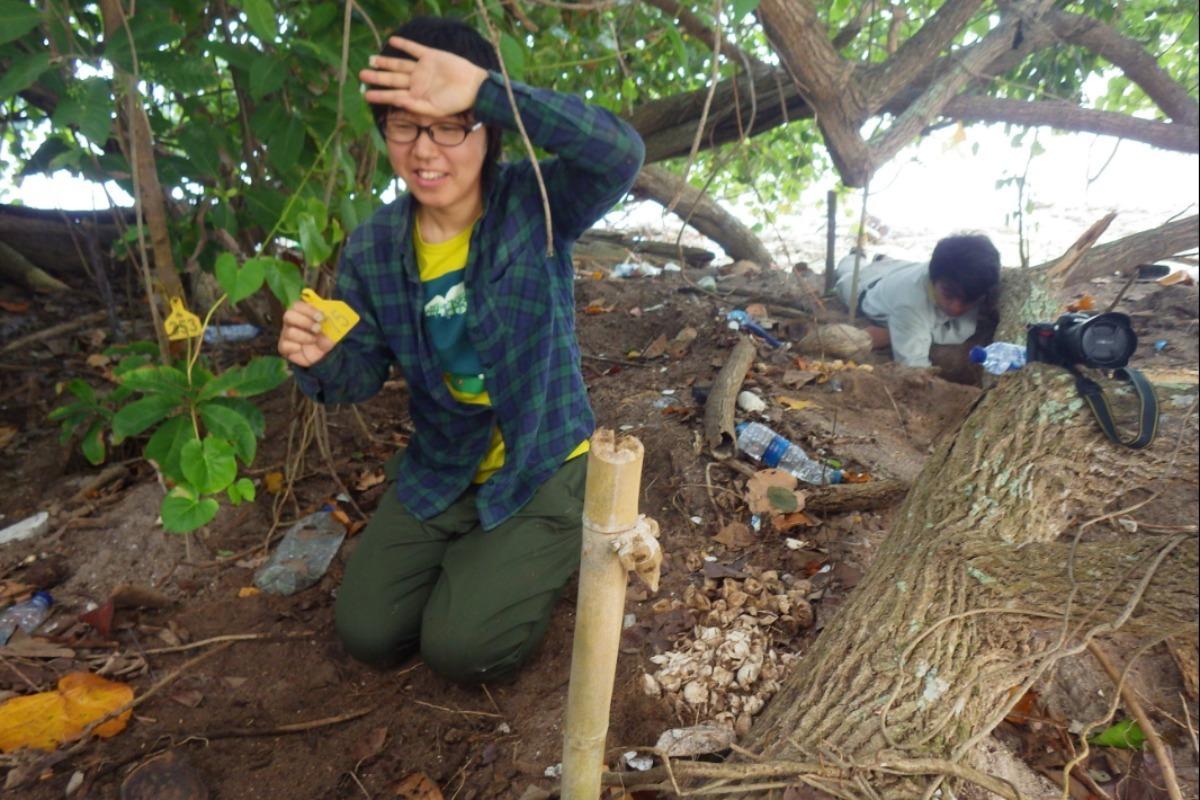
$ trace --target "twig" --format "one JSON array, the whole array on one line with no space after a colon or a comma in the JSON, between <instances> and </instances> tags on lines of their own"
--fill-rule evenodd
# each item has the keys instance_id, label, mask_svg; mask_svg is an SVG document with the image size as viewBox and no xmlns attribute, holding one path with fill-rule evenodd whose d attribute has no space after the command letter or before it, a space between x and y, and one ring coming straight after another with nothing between
<instances>
[{"instance_id":1,"label":"twig","mask_svg":"<svg viewBox=\"0 0 1200 800\"><path fill-rule=\"evenodd\" d=\"M183 740L181 744L191 739L198 739L202 740L228 738L244 738L286 735L305 732L320 728L339 724L357 719L372 713L375 709L368 708L350 712L340 715L303 722L287 724L271 728L258 729L250 728L238 728L224 729L192 735Z\"/></svg>"},{"instance_id":2,"label":"twig","mask_svg":"<svg viewBox=\"0 0 1200 800\"><path fill-rule=\"evenodd\" d=\"M1194 727L1190 718L1190 713L1186 699L1181 692L1179 695L1185 718L1186 726L1192 742L1194 752L1200 754L1200 740L1198 736L1196 728Z\"/></svg>"},{"instance_id":3,"label":"twig","mask_svg":"<svg viewBox=\"0 0 1200 800\"><path fill-rule=\"evenodd\" d=\"M513 112L514 119L528 156L541 194L546 228L546 245L545 256L550 257L554 256L552 214L548 194L535 151L524 126L521 113L516 101L508 71L501 52L499 34L489 17L483 0L476 0L477 6L483 21L488 30L489 36L499 62L507 96Z\"/></svg>"},{"instance_id":4,"label":"twig","mask_svg":"<svg viewBox=\"0 0 1200 800\"><path fill-rule=\"evenodd\" d=\"M6 344L0 349L0 353L3 353L24 348L31 344L63 334L69 333L92 324L103 321L107 315L107 311L99 311L56 325L16 339Z\"/></svg>"},{"instance_id":5,"label":"twig","mask_svg":"<svg viewBox=\"0 0 1200 800\"><path fill-rule=\"evenodd\" d=\"M500 718L504 715L490 712L463 710L438 705L419 700L413 700L415 704L450 713L454 713L471 716L480 716L492 718Z\"/></svg>"},{"instance_id":6,"label":"twig","mask_svg":"<svg viewBox=\"0 0 1200 800\"><path fill-rule=\"evenodd\" d=\"M303 631L298 633L280 634L257 633L243 634L232 634L213 637L186 644L159 648L154 648L143 651L143 655L151 655L180 652L201 648L213 644L227 642L231 643L242 641L291 639L306 638L315 634L311 631Z\"/></svg>"},{"instance_id":7,"label":"twig","mask_svg":"<svg viewBox=\"0 0 1200 800\"><path fill-rule=\"evenodd\" d=\"M1162 771L1168 794L1171 800L1182 800L1182 795L1172 761L1155 727L1130 686L1124 680L1104 651L1093 641L1088 643L1089 650L1115 684L1129 712L1133 715L1151 747Z\"/></svg>"}]
</instances>

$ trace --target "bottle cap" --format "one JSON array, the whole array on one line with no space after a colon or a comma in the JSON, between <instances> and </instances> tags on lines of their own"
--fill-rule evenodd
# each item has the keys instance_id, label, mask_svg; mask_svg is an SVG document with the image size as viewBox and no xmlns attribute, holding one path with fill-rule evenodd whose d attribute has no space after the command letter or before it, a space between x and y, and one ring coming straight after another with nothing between
<instances>
[{"instance_id":1,"label":"bottle cap","mask_svg":"<svg viewBox=\"0 0 1200 800\"><path fill-rule=\"evenodd\" d=\"M40 599L44 600L47 606L53 605L53 598L47 591L35 591L32 596L32 599Z\"/></svg>"},{"instance_id":2,"label":"bottle cap","mask_svg":"<svg viewBox=\"0 0 1200 800\"><path fill-rule=\"evenodd\" d=\"M986 349L980 346L973 346L969 352L969 357L972 363L983 364L987 358L987 353Z\"/></svg>"},{"instance_id":3,"label":"bottle cap","mask_svg":"<svg viewBox=\"0 0 1200 800\"><path fill-rule=\"evenodd\" d=\"M748 422L743 421L743 422L736 423L735 428L735 432L739 434L748 426Z\"/></svg>"}]
</instances>

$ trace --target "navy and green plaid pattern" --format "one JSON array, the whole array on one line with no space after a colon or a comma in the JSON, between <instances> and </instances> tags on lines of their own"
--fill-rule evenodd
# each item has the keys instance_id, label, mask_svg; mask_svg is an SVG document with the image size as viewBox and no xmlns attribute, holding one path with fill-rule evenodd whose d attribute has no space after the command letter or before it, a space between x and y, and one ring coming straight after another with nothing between
<instances>
[{"instance_id":1,"label":"navy and green plaid pattern","mask_svg":"<svg viewBox=\"0 0 1200 800\"><path fill-rule=\"evenodd\" d=\"M478 489L477 506L483 528L492 529L521 508L595 426L583 381L575 332L572 243L627 193L641 166L645 148L636 132L613 114L573 96L513 83L512 87L530 140L556 156L539 162L551 205L555 253L548 258L542 200L530 162L502 164L485 197L483 217L472 235L466 272L469 335L481 359L492 407L459 403L447 390L439 361L422 325L423 294L412 243L413 201L408 193L380 209L351 235L342 254L335 294L361 314L362 322L312 369L293 368L301 390L323 403L353 403L368 399L380 389L392 363L398 363L411 390L410 410L416 429L397 473L396 490L403 505L416 517L427 520L444 510L467 488L488 445L493 422L498 424L505 442L505 465ZM517 129L500 74L493 72L480 88L473 113L482 123Z\"/></svg>"}]
</instances>

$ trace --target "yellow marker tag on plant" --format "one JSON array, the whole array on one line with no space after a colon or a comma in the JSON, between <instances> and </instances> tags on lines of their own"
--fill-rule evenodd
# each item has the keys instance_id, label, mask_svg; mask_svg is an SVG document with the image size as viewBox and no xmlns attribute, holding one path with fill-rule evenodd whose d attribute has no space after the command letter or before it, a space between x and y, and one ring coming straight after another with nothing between
<instances>
[{"instance_id":1,"label":"yellow marker tag on plant","mask_svg":"<svg viewBox=\"0 0 1200 800\"><path fill-rule=\"evenodd\" d=\"M170 301L171 311L164 323L164 328L169 340L183 340L193 338L201 335L203 328L201 321L197 316L186 309L181 298L173 297Z\"/></svg>"},{"instance_id":2,"label":"yellow marker tag on plant","mask_svg":"<svg viewBox=\"0 0 1200 800\"><path fill-rule=\"evenodd\" d=\"M323 299L310 289L304 288L301 292L301 300L311 305L324 315L320 325L322 333L332 341L336 343L358 324L360 317L349 305L341 301Z\"/></svg>"}]
</instances>

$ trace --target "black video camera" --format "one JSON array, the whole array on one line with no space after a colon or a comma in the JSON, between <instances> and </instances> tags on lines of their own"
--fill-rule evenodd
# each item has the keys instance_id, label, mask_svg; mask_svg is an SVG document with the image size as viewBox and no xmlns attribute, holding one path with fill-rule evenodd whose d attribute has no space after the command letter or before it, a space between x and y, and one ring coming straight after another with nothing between
<instances>
[{"instance_id":1,"label":"black video camera","mask_svg":"<svg viewBox=\"0 0 1200 800\"><path fill-rule=\"evenodd\" d=\"M1078 364L1093 368L1110 369L1125 367L1138 346L1129 316L1116 312L1107 312L1092 316L1080 313L1064 313L1055 323L1038 323L1027 326L1027 360L1048 363L1068 368Z\"/></svg>"}]
</instances>

